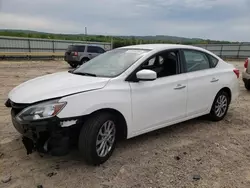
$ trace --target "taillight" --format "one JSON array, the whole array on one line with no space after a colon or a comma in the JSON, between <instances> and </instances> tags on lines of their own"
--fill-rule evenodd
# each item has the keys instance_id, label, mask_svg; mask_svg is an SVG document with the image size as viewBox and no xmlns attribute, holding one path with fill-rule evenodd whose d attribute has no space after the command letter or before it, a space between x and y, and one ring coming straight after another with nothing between
<instances>
[{"instance_id":1,"label":"taillight","mask_svg":"<svg viewBox=\"0 0 250 188\"><path fill-rule=\"evenodd\" d=\"M234 69L233 71L236 75L238 79L240 75L240 73L238 69Z\"/></svg>"},{"instance_id":2,"label":"taillight","mask_svg":"<svg viewBox=\"0 0 250 188\"><path fill-rule=\"evenodd\" d=\"M73 52L73 56L78 56L78 52Z\"/></svg>"},{"instance_id":3,"label":"taillight","mask_svg":"<svg viewBox=\"0 0 250 188\"><path fill-rule=\"evenodd\" d=\"M248 57L245 61L244 66L246 69L248 66L248 60L249 62Z\"/></svg>"}]
</instances>

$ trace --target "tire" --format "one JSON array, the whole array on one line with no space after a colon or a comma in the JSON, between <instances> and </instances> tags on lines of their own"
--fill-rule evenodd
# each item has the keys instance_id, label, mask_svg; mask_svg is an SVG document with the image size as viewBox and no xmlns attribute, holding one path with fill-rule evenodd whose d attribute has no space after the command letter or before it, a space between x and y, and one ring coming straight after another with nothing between
<instances>
[{"instance_id":1,"label":"tire","mask_svg":"<svg viewBox=\"0 0 250 188\"><path fill-rule=\"evenodd\" d=\"M105 162L109 159L113 152L115 148L117 136L116 121L117 123L116 118L112 114L104 112L103 112L96 114L89 117L85 123L84 123L80 132L78 144L79 151L82 156L86 162L87 164L94 165L99 165ZM109 146L106 154L101 152L98 153L98 148L101 148L102 141L98 146L97 141L103 136L99 135L100 131L105 133L105 123L107 127L109 125L108 124L112 123L113 121L113 123L114 131L112 131L113 137L110 136L111 141L112 140L113 144ZM102 142L104 142L105 146L108 146L107 143L111 143L112 142L105 136L100 140L106 140ZM107 141L109 140L110 142Z\"/></svg>"},{"instance_id":2,"label":"tire","mask_svg":"<svg viewBox=\"0 0 250 188\"><path fill-rule=\"evenodd\" d=\"M75 63L69 62L69 64L72 68L76 68L77 66L77 64Z\"/></svg>"},{"instance_id":3,"label":"tire","mask_svg":"<svg viewBox=\"0 0 250 188\"><path fill-rule=\"evenodd\" d=\"M224 91L220 91L216 96L213 103L209 116L209 119L213 121L221 121L226 115L229 107L230 101L229 95L228 93ZM221 105L220 109L222 110L218 110L219 107L218 106L221 101ZM225 102L222 102L223 101ZM220 112L222 113L219 113Z\"/></svg>"},{"instance_id":4,"label":"tire","mask_svg":"<svg viewBox=\"0 0 250 188\"><path fill-rule=\"evenodd\" d=\"M83 58L80 63L80 65L81 65L87 62L88 61L90 60L87 58Z\"/></svg>"},{"instance_id":5,"label":"tire","mask_svg":"<svg viewBox=\"0 0 250 188\"><path fill-rule=\"evenodd\" d=\"M248 90L250 90L250 80L248 80L244 82L245 88Z\"/></svg>"}]
</instances>

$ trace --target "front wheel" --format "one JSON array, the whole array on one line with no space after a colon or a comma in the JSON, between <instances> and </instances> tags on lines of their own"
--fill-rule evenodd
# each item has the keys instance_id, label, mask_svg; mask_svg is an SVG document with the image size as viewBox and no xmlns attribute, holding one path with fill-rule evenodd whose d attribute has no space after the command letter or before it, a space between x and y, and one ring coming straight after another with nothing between
<instances>
[{"instance_id":1,"label":"front wheel","mask_svg":"<svg viewBox=\"0 0 250 188\"><path fill-rule=\"evenodd\" d=\"M79 150L85 161L89 164L94 165L98 165L103 163L107 161L110 157L111 156L116 144L116 122L117 122L115 118L112 114L104 112L103 113L99 113L91 116L84 124L81 130L79 137L79 142L78 144Z\"/></svg>"},{"instance_id":2,"label":"front wheel","mask_svg":"<svg viewBox=\"0 0 250 188\"><path fill-rule=\"evenodd\" d=\"M230 101L229 100L229 96L227 92L223 91L220 91L216 96L211 109L209 116L212 121L219 121L223 119L226 115L228 110Z\"/></svg>"}]
</instances>

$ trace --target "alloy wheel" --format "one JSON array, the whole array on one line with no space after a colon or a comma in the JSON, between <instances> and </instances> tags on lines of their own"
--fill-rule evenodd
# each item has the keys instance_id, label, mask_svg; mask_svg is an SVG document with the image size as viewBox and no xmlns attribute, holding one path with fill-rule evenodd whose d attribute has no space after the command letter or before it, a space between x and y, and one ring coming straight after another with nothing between
<instances>
[{"instance_id":1,"label":"alloy wheel","mask_svg":"<svg viewBox=\"0 0 250 188\"><path fill-rule=\"evenodd\" d=\"M99 130L96 141L96 151L98 156L101 157L105 157L111 150L115 141L116 129L115 124L113 121L109 120L103 124Z\"/></svg>"},{"instance_id":2,"label":"alloy wheel","mask_svg":"<svg viewBox=\"0 0 250 188\"><path fill-rule=\"evenodd\" d=\"M220 95L217 99L215 105L215 112L216 116L221 117L225 114L227 109L228 103L227 97L224 95Z\"/></svg>"}]
</instances>

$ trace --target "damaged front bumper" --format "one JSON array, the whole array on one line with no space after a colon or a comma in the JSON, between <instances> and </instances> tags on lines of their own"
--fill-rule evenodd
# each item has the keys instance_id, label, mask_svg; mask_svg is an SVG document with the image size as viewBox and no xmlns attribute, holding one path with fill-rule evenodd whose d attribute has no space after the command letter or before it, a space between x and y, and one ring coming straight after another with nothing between
<instances>
[{"instance_id":1,"label":"damaged front bumper","mask_svg":"<svg viewBox=\"0 0 250 188\"><path fill-rule=\"evenodd\" d=\"M47 118L49 119L44 120L28 121L24 122L15 117L20 110L16 110L15 106L11 105L9 102L5 102L9 104L5 105L10 107L12 107L11 114L13 124L16 129L22 136L22 141L27 151L27 154L31 154L33 151L37 151L40 153L48 153L55 156L59 156L66 155L70 150L70 146L74 145L77 141L79 132L79 124L81 120L80 118L75 118L61 119L57 117Z\"/></svg>"}]
</instances>

